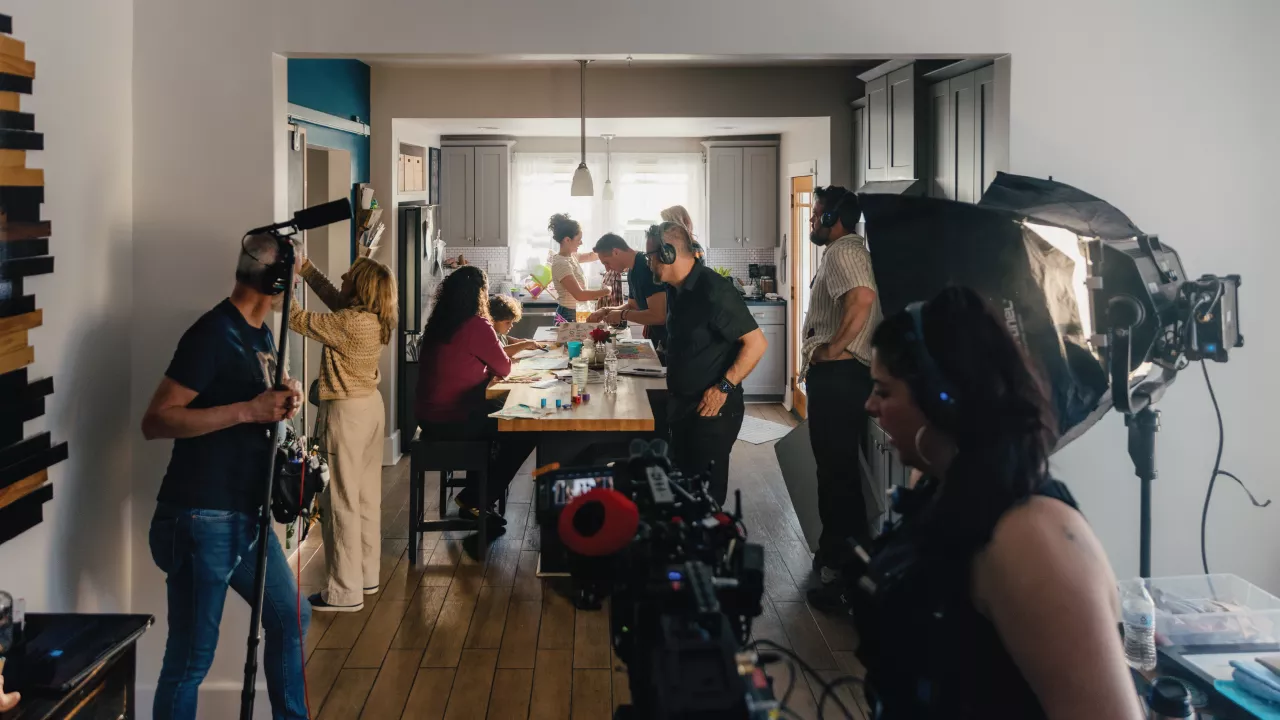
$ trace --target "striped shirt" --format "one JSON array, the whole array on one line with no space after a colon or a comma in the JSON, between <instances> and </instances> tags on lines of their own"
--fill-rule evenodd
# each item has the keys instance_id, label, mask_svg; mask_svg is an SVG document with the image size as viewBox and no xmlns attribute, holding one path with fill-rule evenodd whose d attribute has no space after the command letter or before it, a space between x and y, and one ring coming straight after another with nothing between
<instances>
[{"instance_id":1,"label":"striped shirt","mask_svg":"<svg viewBox=\"0 0 1280 720\"><path fill-rule=\"evenodd\" d=\"M861 286L877 291L870 256L864 240L856 234L849 234L829 244L826 248L811 287L810 303L802 335L803 340L801 354L803 364L801 378L807 373L810 358L815 349L831 341L839 329L843 312L842 297L848 292ZM877 292L868 320L852 342L845 348L864 364L870 364L870 342L873 331L882 319L879 297Z\"/></svg>"},{"instance_id":2,"label":"striped shirt","mask_svg":"<svg viewBox=\"0 0 1280 720\"><path fill-rule=\"evenodd\" d=\"M580 290L588 290L582 268L577 259L572 255L567 256L557 253L552 255L550 262L551 273L557 299L560 305L566 308L576 309L578 301L571 293L564 289L561 284L566 278L573 278Z\"/></svg>"}]
</instances>

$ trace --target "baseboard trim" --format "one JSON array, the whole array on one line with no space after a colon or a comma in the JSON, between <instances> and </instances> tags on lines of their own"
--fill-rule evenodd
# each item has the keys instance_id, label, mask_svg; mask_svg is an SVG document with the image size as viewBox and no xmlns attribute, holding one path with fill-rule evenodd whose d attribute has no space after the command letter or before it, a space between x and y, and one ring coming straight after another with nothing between
<instances>
[{"instance_id":1,"label":"baseboard trim","mask_svg":"<svg viewBox=\"0 0 1280 720\"><path fill-rule=\"evenodd\" d=\"M402 456L400 449L400 431L396 430L389 436L384 439L383 467L395 466L400 460Z\"/></svg>"}]
</instances>

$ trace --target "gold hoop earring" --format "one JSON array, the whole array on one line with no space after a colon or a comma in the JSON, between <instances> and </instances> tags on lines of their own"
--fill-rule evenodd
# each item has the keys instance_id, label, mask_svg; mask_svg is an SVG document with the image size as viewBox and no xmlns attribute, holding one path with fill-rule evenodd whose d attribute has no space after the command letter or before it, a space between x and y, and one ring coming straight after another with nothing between
<instances>
[{"instance_id":1,"label":"gold hoop earring","mask_svg":"<svg viewBox=\"0 0 1280 720\"><path fill-rule=\"evenodd\" d=\"M927 467L932 467L933 463L927 458L922 449L921 442L923 436L928 427L927 425L922 425L915 434L914 444L917 456Z\"/></svg>"}]
</instances>

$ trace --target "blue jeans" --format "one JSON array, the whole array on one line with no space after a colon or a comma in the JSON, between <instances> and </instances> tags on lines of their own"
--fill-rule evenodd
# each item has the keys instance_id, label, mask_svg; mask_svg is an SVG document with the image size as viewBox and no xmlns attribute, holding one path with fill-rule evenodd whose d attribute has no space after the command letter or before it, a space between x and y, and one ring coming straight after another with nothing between
<instances>
[{"instance_id":1,"label":"blue jeans","mask_svg":"<svg viewBox=\"0 0 1280 720\"><path fill-rule=\"evenodd\" d=\"M258 525L254 517L236 511L189 509L160 504L150 526L149 543L154 561L167 576L169 632L153 710L155 720L195 720L198 690L214 659L228 586L248 602L253 590ZM273 531L268 538L266 591L262 619L266 642L262 660L274 720L306 719L307 715L304 692L302 648L311 613L309 602L302 602L301 630L297 610L297 587L282 549Z\"/></svg>"}]
</instances>

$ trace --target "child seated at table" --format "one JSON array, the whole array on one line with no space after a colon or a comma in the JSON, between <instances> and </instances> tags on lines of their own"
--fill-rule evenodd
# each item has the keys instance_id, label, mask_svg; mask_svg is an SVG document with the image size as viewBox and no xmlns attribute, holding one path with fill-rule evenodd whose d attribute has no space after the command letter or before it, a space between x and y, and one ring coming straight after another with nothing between
<instances>
[{"instance_id":1,"label":"child seated at table","mask_svg":"<svg viewBox=\"0 0 1280 720\"><path fill-rule=\"evenodd\" d=\"M537 349L544 349L546 346L533 340L525 340L508 337L512 327L522 318L522 305L512 297L499 294L489 296L489 313L495 330L508 356L511 357L524 350Z\"/></svg>"}]
</instances>

